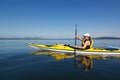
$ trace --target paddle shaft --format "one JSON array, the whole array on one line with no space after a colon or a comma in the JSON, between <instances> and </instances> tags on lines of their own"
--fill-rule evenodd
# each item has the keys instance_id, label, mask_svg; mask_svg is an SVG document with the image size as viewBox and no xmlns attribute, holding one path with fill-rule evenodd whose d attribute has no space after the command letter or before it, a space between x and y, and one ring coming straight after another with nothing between
<instances>
[{"instance_id":1,"label":"paddle shaft","mask_svg":"<svg viewBox=\"0 0 120 80\"><path fill-rule=\"evenodd\" d=\"M76 39L77 33L77 23L75 26L75 47L77 44L77 37ZM76 49L74 49L74 54L76 57Z\"/></svg>"},{"instance_id":2,"label":"paddle shaft","mask_svg":"<svg viewBox=\"0 0 120 80\"><path fill-rule=\"evenodd\" d=\"M75 60L76 56L76 49L74 47L74 71L77 72L76 63L76 58ZM76 47L77 43L77 37L76 39L77 33L77 23L75 26L75 44L74 44Z\"/></svg>"},{"instance_id":3,"label":"paddle shaft","mask_svg":"<svg viewBox=\"0 0 120 80\"><path fill-rule=\"evenodd\" d=\"M76 23L75 30L75 47L77 44L77 40L76 35L77 37L77 25Z\"/></svg>"}]
</instances>

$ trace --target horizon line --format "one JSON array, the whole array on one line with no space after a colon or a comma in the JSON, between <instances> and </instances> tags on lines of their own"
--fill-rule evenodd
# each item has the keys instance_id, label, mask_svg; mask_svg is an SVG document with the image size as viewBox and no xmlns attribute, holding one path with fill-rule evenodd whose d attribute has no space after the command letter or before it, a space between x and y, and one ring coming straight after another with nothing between
<instances>
[{"instance_id":1,"label":"horizon line","mask_svg":"<svg viewBox=\"0 0 120 80\"><path fill-rule=\"evenodd\" d=\"M15 37L7 38L2 38L1 36L0 40L15 40L13 39L22 40L32 40L32 39L36 40L34 39L39 40L46 40L50 39L55 40L59 39L66 40L74 40L74 38L39 38L27 37L19 38ZM120 37L93 37L93 39L120 39Z\"/></svg>"}]
</instances>

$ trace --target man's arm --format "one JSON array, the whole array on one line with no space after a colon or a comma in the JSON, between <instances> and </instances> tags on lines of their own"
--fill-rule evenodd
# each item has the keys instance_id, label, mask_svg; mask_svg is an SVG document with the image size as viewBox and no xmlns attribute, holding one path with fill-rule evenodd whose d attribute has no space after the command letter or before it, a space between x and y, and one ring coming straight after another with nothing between
<instances>
[{"instance_id":1,"label":"man's arm","mask_svg":"<svg viewBox=\"0 0 120 80\"><path fill-rule=\"evenodd\" d=\"M81 41L83 40L81 37L77 36L74 36Z\"/></svg>"}]
</instances>

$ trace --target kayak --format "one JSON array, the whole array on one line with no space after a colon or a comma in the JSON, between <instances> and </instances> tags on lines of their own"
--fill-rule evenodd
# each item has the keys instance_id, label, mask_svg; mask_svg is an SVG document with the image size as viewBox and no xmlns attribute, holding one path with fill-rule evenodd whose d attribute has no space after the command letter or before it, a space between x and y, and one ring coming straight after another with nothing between
<instances>
[{"instance_id":1,"label":"kayak","mask_svg":"<svg viewBox=\"0 0 120 80\"><path fill-rule=\"evenodd\" d=\"M35 43L27 43L28 46L39 50L44 50L57 52L70 53L74 53L74 48L68 45L57 44L53 45L47 45ZM116 49L112 48L114 49L110 48L89 48L91 49L79 50L81 49L76 49L76 54L77 54L80 55L78 54L85 55L120 55L120 49Z\"/></svg>"}]
</instances>

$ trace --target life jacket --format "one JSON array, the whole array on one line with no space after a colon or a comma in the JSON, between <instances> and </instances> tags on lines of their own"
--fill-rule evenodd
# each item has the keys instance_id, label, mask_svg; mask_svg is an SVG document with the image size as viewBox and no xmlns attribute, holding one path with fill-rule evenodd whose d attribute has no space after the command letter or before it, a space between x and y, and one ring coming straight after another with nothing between
<instances>
[{"instance_id":1,"label":"life jacket","mask_svg":"<svg viewBox=\"0 0 120 80\"><path fill-rule=\"evenodd\" d=\"M90 39L90 45L85 48L85 49L89 49L93 48L94 41L92 40L94 39ZM84 43L88 40L83 40L82 42L82 46L84 46Z\"/></svg>"}]
</instances>

